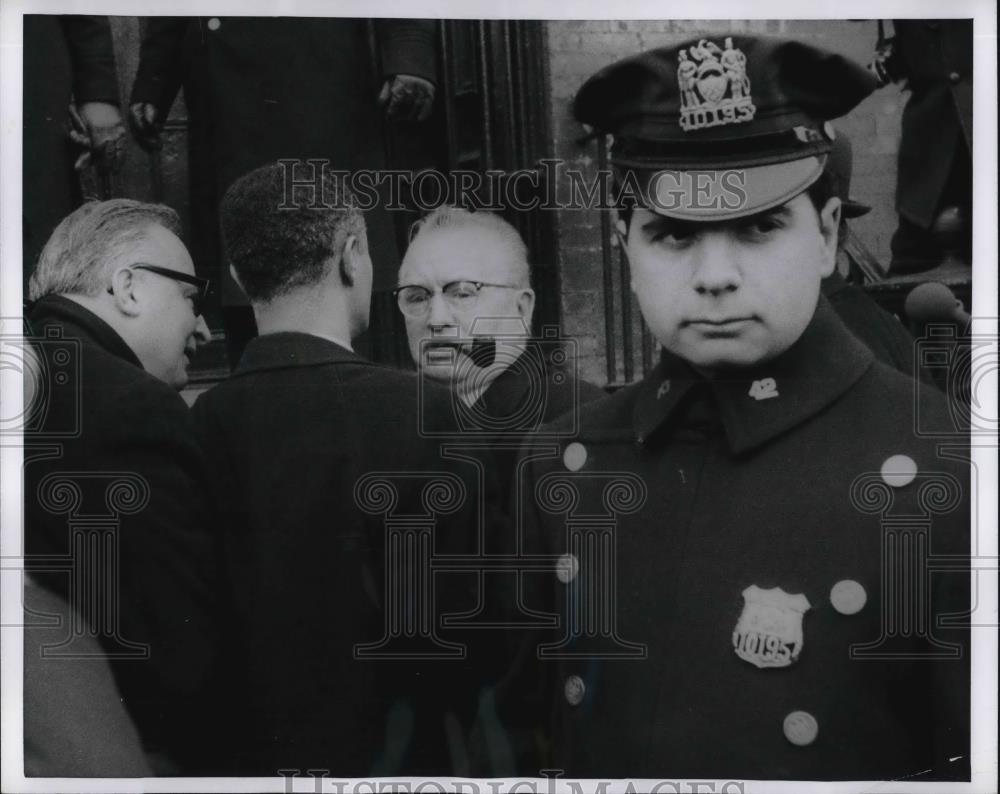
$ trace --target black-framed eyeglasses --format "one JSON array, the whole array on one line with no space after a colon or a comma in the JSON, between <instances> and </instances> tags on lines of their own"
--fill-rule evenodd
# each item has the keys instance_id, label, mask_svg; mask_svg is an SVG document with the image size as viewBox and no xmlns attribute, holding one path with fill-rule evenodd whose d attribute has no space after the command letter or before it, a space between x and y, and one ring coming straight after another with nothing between
<instances>
[{"instance_id":1,"label":"black-framed eyeglasses","mask_svg":"<svg viewBox=\"0 0 1000 794\"><path fill-rule=\"evenodd\" d=\"M210 280L195 276L176 270L146 263L136 263L129 266L130 269L143 270L183 283L195 286L198 290L196 294L188 296L192 302L192 306L195 316L199 316L203 313L204 305L210 293ZM108 293L113 292L109 286Z\"/></svg>"},{"instance_id":2,"label":"black-framed eyeglasses","mask_svg":"<svg viewBox=\"0 0 1000 794\"><path fill-rule=\"evenodd\" d=\"M486 287L506 289L522 289L514 285L465 280L461 280L448 283L434 290L418 285L404 285L392 290L402 314L421 319L429 314L433 296L439 292L443 295L449 307L458 312L469 311L475 307L480 291Z\"/></svg>"}]
</instances>

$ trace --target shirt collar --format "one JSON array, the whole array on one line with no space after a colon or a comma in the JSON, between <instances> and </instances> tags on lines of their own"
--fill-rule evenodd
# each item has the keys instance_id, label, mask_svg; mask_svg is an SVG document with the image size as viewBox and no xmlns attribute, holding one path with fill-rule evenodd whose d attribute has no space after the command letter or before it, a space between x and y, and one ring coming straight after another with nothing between
<instances>
[{"instance_id":1,"label":"shirt collar","mask_svg":"<svg viewBox=\"0 0 1000 794\"><path fill-rule=\"evenodd\" d=\"M825 409L856 383L873 362L873 354L847 330L825 299L821 297L814 317L798 341L783 354L763 364L708 379L696 373L686 362L666 352L659 363L642 384L633 410L633 429L639 443L646 443L654 432L669 421L684 397L698 384L707 384L721 418L730 450L737 455L773 439Z\"/></svg>"},{"instance_id":2,"label":"shirt collar","mask_svg":"<svg viewBox=\"0 0 1000 794\"><path fill-rule=\"evenodd\" d=\"M333 335L321 334L317 332L309 332L309 334L334 343L340 347L352 352L354 352L353 347L350 342L341 339Z\"/></svg>"},{"instance_id":3,"label":"shirt collar","mask_svg":"<svg viewBox=\"0 0 1000 794\"><path fill-rule=\"evenodd\" d=\"M255 371L268 370L290 367L309 366L334 363L368 363L365 359L338 343L317 335L297 332L280 332L256 337L249 342L233 375Z\"/></svg>"}]
</instances>

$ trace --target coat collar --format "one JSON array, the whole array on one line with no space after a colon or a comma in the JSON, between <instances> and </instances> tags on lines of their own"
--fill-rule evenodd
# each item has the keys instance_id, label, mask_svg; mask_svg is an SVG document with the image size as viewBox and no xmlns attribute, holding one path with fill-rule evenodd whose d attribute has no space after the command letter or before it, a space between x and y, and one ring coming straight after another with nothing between
<instances>
[{"instance_id":1,"label":"coat collar","mask_svg":"<svg viewBox=\"0 0 1000 794\"><path fill-rule=\"evenodd\" d=\"M70 326L86 336L99 347L139 368L144 369L137 356L120 335L106 322L97 315L72 299L59 295L48 295L30 305L28 321L34 335L41 337L45 335L43 330L44 326L57 322Z\"/></svg>"},{"instance_id":2,"label":"coat collar","mask_svg":"<svg viewBox=\"0 0 1000 794\"><path fill-rule=\"evenodd\" d=\"M649 374L640 388L633 412L633 429L640 444L646 443L657 429L667 423L684 397L697 385L707 383L722 421L729 446L733 454L740 454L773 439L825 409L856 383L872 364L874 355L847 330L825 299L821 298L813 319L797 342L779 357L763 364L710 379L699 376L684 360L665 352L658 366Z\"/></svg>"},{"instance_id":3,"label":"coat collar","mask_svg":"<svg viewBox=\"0 0 1000 794\"><path fill-rule=\"evenodd\" d=\"M371 364L366 359L334 342L324 338L305 333L293 332L281 332L256 337L249 342L235 371L234 376L251 372L276 369L342 363L356 363Z\"/></svg>"}]
</instances>

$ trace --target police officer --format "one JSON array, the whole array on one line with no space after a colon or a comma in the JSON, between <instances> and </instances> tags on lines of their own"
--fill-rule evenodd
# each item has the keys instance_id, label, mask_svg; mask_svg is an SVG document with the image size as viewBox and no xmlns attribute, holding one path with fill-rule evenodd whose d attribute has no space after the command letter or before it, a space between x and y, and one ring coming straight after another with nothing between
<instances>
[{"instance_id":1,"label":"police officer","mask_svg":"<svg viewBox=\"0 0 1000 794\"><path fill-rule=\"evenodd\" d=\"M834 269L841 204L822 175L833 132L829 120L846 114L875 88L872 76L844 58L794 41L736 36L695 40L622 60L593 75L575 96L575 118L614 138L610 156L624 197L617 226L643 317L663 348L660 362L643 381L582 409L579 432L529 470L521 516L527 547L550 568L528 575L530 607L558 614L557 629L533 634L523 667L497 691L498 718L523 756L518 772L535 775L546 765L573 777L813 779L968 778L967 636L932 619L967 609L967 576L955 573L930 575L931 560L960 563L968 551L967 468L938 456L913 419L947 421L943 400L879 361L848 331L820 294L820 281Z\"/></svg>"}]
</instances>

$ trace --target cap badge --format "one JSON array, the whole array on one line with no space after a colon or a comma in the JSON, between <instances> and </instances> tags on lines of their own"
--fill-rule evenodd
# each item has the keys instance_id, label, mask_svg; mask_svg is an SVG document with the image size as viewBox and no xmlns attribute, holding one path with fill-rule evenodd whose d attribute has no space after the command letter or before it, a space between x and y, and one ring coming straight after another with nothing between
<instances>
[{"instance_id":1,"label":"cap badge","mask_svg":"<svg viewBox=\"0 0 1000 794\"><path fill-rule=\"evenodd\" d=\"M695 45L680 50L677 74L681 100L680 127L688 131L735 123L749 122L753 119L756 109L750 96L750 83L746 71L746 55L734 46L731 38L726 37L724 51L715 43L702 39Z\"/></svg>"},{"instance_id":2,"label":"cap badge","mask_svg":"<svg viewBox=\"0 0 1000 794\"><path fill-rule=\"evenodd\" d=\"M743 591L744 607L733 633L733 646L738 657L760 668L788 667L797 659L803 645L802 617L811 606L804 594L791 595L777 587L766 590L752 584Z\"/></svg>"}]
</instances>

